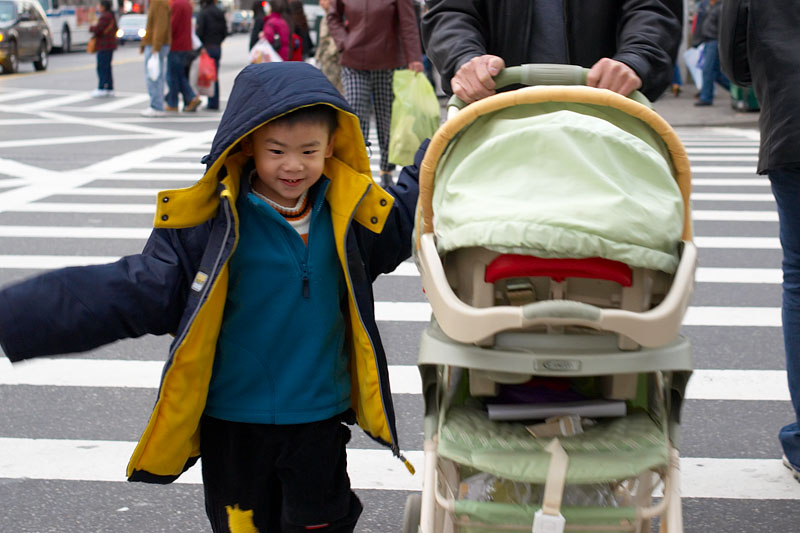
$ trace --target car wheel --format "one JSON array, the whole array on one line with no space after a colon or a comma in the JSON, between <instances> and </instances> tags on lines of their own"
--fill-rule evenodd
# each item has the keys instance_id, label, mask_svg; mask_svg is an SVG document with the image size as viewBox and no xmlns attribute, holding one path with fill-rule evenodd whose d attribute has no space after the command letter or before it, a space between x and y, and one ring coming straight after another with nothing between
<instances>
[{"instance_id":1,"label":"car wheel","mask_svg":"<svg viewBox=\"0 0 800 533\"><path fill-rule=\"evenodd\" d=\"M46 42L42 40L39 51L38 59L33 62L34 68L38 71L42 71L46 69L48 65L49 61Z\"/></svg>"},{"instance_id":2,"label":"car wheel","mask_svg":"<svg viewBox=\"0 0 800 533\"><path fill-rule=\"evenodd\" d=\"M13 73L17 72L19 64L19 60L17 46L16 41L11 41L6 59L2 66L4 73Z\"/></svg>"},{"instance_id":3,"label":"car wheel","mask_svg":"<svg viewBox=\"0 0 800 533\"><path fill-rule=\"evenodd\" d=\"M61 49L62 53L69 53L71 50L71 35L69 29L65 26L62 30L62 36Z\"/></svg>"}]
</instances>

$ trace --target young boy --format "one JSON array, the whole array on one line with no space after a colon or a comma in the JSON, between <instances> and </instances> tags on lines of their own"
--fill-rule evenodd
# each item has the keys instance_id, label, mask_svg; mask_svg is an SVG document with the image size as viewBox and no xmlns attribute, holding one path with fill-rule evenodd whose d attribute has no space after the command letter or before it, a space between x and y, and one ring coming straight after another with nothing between
<instances>
[{"instance_id":1,"label":"young boy","mask_svg":"<svg viewBox=\"0 0 800 533\"><path fill-rule=\"evenodd\" d=\"M347 477L345 447L351 433L341 422L357 422L369 435L399 453L386 361L375 320L371 282L381 273L389 272L409 256L417 192L416 167L405 169L388 193L374 184L358 120L340 94L315 67L297 62L249 65L238 76L208 157L208 169L202 179L189 189L160 192L155 228L142 253L108 265L71 268L51 272L0 291L0 344L11 361L44 355L87 350L121 338L168 333L175 334L154 410L127 469L129 480L169 484L201 457L207 512L214 532L352 531L362 509Z\"/></svg>"}]
</instances>

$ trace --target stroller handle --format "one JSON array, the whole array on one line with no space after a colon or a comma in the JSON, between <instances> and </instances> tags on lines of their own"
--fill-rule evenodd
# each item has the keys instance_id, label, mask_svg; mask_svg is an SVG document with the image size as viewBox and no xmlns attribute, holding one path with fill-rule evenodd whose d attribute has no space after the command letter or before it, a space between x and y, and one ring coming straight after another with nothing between
<instances>
[{"instance_id":1,"label":"stroller handle","mask_svg":"<svg viewBox=\"0 0 800 533\"><path fill-rule=\"evenodd\" d=\"M507 67L493 78L498 89L513 85L524 85L528 86L543 85L586 85L587 76L589 69L574 65L552 64L526 64L519 66ZM627 96L638 102L650 107L650 101L637 89ZM468 104L453 94L448 103L447 108L454 107L460 110Z\"/></svg>"}]
</instances>

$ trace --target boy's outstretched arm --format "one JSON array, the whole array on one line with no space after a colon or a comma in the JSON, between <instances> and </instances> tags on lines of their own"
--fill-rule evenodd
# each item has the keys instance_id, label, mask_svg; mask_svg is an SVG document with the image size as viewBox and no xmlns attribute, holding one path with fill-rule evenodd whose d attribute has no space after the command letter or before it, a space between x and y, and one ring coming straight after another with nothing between
<instances>
[{"instance_id":1,"label":"boy's outstretched arm","mask_svg":"<svg viewBox=\"0 0 800 533\"><path fill-rule=\"evenodd\" d=\"M137 337L147 333L162 334L174 331L180 318L187 291L186 274L181 267L182 249L176 231L154 230L141 254L124 257L112 264L67 268L46 273L0 290L0 346L12 362L34 357L85 351L124 338Z\"/></svg>"},{"instance_id":2,"label":"boy's outstretched arm","mask_svg":"<svg viewBox=\"0 0 800 533\"><path fill-rule=\"evenodd\" d=\"M414 164L404 167L400 173L396 184L387 189L395 198L394 204L382 232L378 235L369 232L365 238L371 240L369 247L370 251L365 259L370 277L373 281L379 274L393 272L398 265L410 257L415 215L419 189L418 181L419 177L419 168L428 146L430 140L426 139L421 144L414 158Z\"/></svg>"}]
</instances>

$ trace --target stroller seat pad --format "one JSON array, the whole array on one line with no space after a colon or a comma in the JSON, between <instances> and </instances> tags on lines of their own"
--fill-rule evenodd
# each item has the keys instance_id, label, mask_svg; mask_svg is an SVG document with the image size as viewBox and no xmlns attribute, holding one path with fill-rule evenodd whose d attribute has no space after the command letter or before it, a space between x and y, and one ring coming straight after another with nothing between
<instances>
[{"instance_id":1,"label":"stroller seat pad","mask_svg":"<svg viewBox=\"0 0 800 533\"><path fill-rule=\"evenodd\" d=\"M453 407L447 413L439 434L438 454L448 459L508 479L533 483L544 483L547 477L550 454L544 448L551 442L549 438L537 439L528 432L523 423L491 421L484 411L466 407ZM658 468L667 464L669 454L666 433L645 413L634 413L624 417L600 419L596 425L586 427L584 433L569 437L560 437L559 441L569 457L567 483L592 483L627 479L638 475L645 470Z\"/></svg>"}]
</instances>

